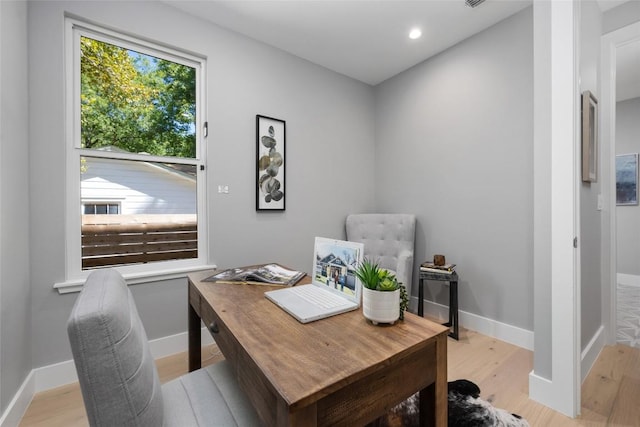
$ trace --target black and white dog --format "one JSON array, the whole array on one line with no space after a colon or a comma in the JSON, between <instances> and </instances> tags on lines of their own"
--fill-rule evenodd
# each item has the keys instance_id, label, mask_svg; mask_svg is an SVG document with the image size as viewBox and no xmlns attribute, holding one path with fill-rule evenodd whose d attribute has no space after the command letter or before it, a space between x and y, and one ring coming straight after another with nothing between
<instances>
[{"instance_id":1,"label":"black and white dog","mask_svg":"<svg viewBox=\"0 0 640 427\"><path fill-rule=\"evenodd\" d=\"M472 382L467 380L457 380L448 383L448 427L529 427L528 422L520 416L495 407L489 402L480 399L480 388ZM415 394L389 411L387 415L375 421L371 425L377 427L419 427L418 408L418 395Z\"/></svg>"},{"instance_id":2,"label":"black and white dog","mask_svg":"<svg viewBox=\"0 0 640 427\"><path fill-rule=\"evenodd\" d=\"M480 388L474 383L467 380L459 380L448 383L448 425L458 427L486 426L513 427L529 427L528 422L518 415L510 413L506 410L494 407L492 404L480 398Z\"/></svg>"}]
</instances>

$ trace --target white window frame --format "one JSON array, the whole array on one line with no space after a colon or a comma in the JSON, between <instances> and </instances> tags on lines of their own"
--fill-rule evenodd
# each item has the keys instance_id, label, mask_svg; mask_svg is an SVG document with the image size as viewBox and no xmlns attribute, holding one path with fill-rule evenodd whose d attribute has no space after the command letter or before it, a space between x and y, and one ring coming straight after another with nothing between
<instances>
[{"instance_id":1,"label":"white window frame","mask_svg":"<svg viewBox=\"0 0 640 427\"><path fill-rule=\"evenodd\" d=\"M216 267L208 264L209 245L207 227L208 221L207 198L206 136L203 131L206 114L206 94L205 83L206 59L200 57L138 38L110 30L72 18L65 18L66 134L66 268L65 281L53 285L61 293L79 291L91 270L82 270L81 253L81 205L80 158L83 156L196 165L198 177L196 194L197 200L198 257L191 259L164 261L142 264L112 267L120 271L130 284L185 277L186 273ZM167 157L129 153L116 153L81 148L80 109L80 39L84 36L192 67L196 69L196 158Z\"/></svg>"}]
</instances>

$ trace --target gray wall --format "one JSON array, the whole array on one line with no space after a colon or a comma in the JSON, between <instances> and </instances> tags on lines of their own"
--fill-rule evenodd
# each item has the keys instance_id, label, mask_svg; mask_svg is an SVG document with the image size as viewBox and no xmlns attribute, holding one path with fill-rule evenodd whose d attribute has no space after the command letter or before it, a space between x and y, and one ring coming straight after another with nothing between
<instances>
[{"instance_id":1,"label":"gray wall","mask_svg":"<svg viewBox=\"0 0 640 427\"><path fill-rule=\"evenodd\" d=\"M275 261L306 271L310 271L314 235L344 238L344 219L348 213L374 210L373 170L367 166L374 161L374 97L372 88L278 50L204 22L158 2L32 2L29 8L30 111L31 121L31 203L48 209L32 209L31 224L33 311L33 368L71 358L64 324L77 295L59 295L52 287L53 283L64 280L65 262L65 200L65 162L63 28L65 11L107 26L201 54L208 58L207 79L209 135L208 142L208 176L210 261L222 266ZM287 121L287 208L285 212L257 213L254 208L255 114L275 117ZM151 339L186 331L186 279L132 286L144 324ZM229 185L230 194L219 194L213 190L220 184ZM325 197L332 188L348 188Z\"/></svg>"},{"instance_id":2,"label":"gray wall","mask_svg":"<svg viewBox=\"0 0 640 427\"><path fill-rule=\"evenodd\" d=\"M380 211L412 212L417 214L416 261L431 259L435 253L445 254L447 260L456 264L461 277L459 309L529 330L533 330L533 159L533 39L532 8L523 11L383 83L376 88L376 175L375 186L376 204ZM425 294L427 298L446 303L446 290L435 284Z\"/></svg>"},{"instance_id":3,"label":"gray wall","mask_svg":"<svg viewBox=\"0 0 640 427\"><path fill-rule=\"evenodd\" d=\"M617 244L617 273L640 275L640 205L632 206L616 206ZM616 103L616 154L640 153L640 97Z\"/></svg>"},{"instance_id":4,"label":"gray wall","mask_svg":"<svg viewBox=\"0 0 640 427\"><path fill-rule=\"evenodd\" d=\"M0 79L1 95L0 114L0 195L1 203L0 226L0 414L4 411L32 368L30 338L32 329L29 272L29 223L28 184L29 180L28 141L27 30L27 4L23 2L2 2L0 4Z\"/></svg>"},{"instance_id":5,"label":"gray wall","mask_svg":"<svg viewBox=\"0 0 640 427\"><path fill-rule=\"evenodd\" d=\"M602 283L601 266L601 210L597 210L597 199L601 191L603 178L599 169L598 181L594 183L581 183L580 196L580 238L581 264L581 343L583 351L587 346L602 324L601 306ZM602 14L596 1L582 1L580 5L581 19L580 32L580 73L581 91L590 90L596 98L600 100L600 42L602 23Z\"/></svg>"}]
</instances>

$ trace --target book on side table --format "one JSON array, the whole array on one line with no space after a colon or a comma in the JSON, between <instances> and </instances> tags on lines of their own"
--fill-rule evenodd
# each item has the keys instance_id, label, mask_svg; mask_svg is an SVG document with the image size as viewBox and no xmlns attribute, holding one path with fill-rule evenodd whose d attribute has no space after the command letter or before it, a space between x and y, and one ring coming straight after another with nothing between
<instances>
[{"instance_id":1,"label":"book on side table","mask_svg":"<svg viewBox=\"0 0 640 427\"><path fill-rule=\"evenodd\" d=\"M289 269L273 263L263 265L228 269L217 272L213 275L203 280L207 282L230 283L237 283L262 284L288 286L292 286L304 277L306 273Z\"/></svg>"},{"instance_id":2,"label":"book on side table","mask_svg":"<svg viewBox=\"0 0 640 427\"><path fill-rule=\"evenodd\" d=\"M455 268L456 264L447 264L438 266L431 262L423 262L420 267L420 270L423 271L436 273L443 274L452 274L455 272Z\"/></svg>"}]
</instances>

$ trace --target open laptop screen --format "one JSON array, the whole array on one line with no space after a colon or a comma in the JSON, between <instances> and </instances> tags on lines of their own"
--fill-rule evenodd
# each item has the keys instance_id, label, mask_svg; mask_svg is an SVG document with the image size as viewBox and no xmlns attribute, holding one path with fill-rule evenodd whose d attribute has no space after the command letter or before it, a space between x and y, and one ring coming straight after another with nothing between
<instances>
[{"instance_id":1,"label":"open laptop screen","mask_svg":"<svg viewBox=\"0 0 640 427\"><path fill-rule=\"evenodd\" d=\"M316 236L314 248L314 262L312 274L312 278L313 284L323 286L331 290L332 292L341 294L357 303L360 301L361 287L358 279L355 274L355 270L362 261L364 248L362 243L353 242L317 237Z\"/></svg>"}]
</instances>

